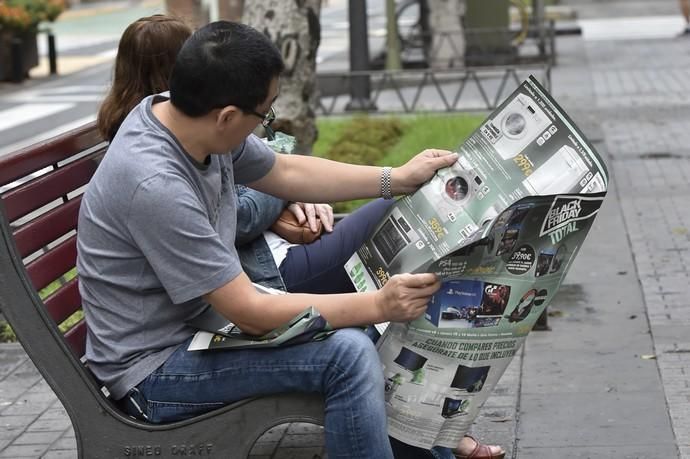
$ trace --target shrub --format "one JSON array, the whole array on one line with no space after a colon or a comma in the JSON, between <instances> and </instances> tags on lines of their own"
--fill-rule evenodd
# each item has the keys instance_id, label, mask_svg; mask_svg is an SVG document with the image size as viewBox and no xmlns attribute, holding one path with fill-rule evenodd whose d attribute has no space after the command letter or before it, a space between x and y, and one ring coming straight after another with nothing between
<instances>
[{"instance_id":1,"label":"shrub","mask_svg":"<svg viewBox=\"0 0 690 459\"><path fill-rule=\"evenodd\" d=\"M1 28L16 32L36 31L40 22L45 21L53 22L65 9L66 5L65 0L8 0L4 1L0 0L0 24Z\"/></svg>"},{"instance_id":2,"label":"shrub","mask_svg":"<svg viewBox=\"0 0 690 459\"><path fill-rule=\"evenodd\" d=\"M344 126L339 135L333 142L331 146L325 153L324 157L339 161L356 164L378 165L389 149L399 141L403 133L403 125L399 119L391 118L373 118L365 116L360 116L354 118ZM359 201L335 203L333 207L336 213L347 213L353 211L365 201Z\"/></svg>"},{"instance_id":3,"label":"shrub","mask_svg":"<svg viewBox=\"0 0 690 459\"><path fill-rule=\"evenodd\" d=\"M14 332L8 323L4 321L0 321L0 343L12 342L16 342L16 336Z\"/></svg>"}]
</instances>

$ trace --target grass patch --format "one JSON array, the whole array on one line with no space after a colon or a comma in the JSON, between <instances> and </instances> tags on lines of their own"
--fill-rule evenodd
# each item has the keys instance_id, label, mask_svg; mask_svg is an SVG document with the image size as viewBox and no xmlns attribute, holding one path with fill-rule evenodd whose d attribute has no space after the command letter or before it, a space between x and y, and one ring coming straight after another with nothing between
<instances>
[{"instance_id":1,"label":"grass patch","mask_svg":"<svg viewBox=\"0 0 690 459\"><path fill-rule=\"evenodd\" d=\"M0 321L0 343L14 342L17 340L16 336L14 332L8 323L4 321Z\"/></svg>"},{"instance_id":2,"label":"grass patch","mask_svg":"<svg viewBox=\"0 0 690 459\"><path fill-rule=\"evenodd\" d=\"M340 161L351 162L359 164L399 166L424 149L433 148L456 150L459 146L486 118L482 115L458 114L423 114L394 117L360 116L349 118L323 118L318 120L319 138L313 147L314 155ZM334 203L335 212L344 213L353 211L368 200ZM400 130L393 140L390 132Z\"/></svg>"},{"instance_id":3,"label":"grass patch","mask_svg":"<svg viewBox=\"0 0 690 459\"><path fill-rule=\"evenodd\" d=\"M76 268L73 269L64 274L61 279L58 279L54 281L41 290L39 292L39 297L43 300L45 299L59 289L59 287L63 285L76 277L77 273Z\"/></svg>"},{"instance_id":4,"label":"grass patch","mask_svg":"<svg viewBox=\"0 0 690 459\"><path fill-rule=\"evenodd\" d=\"M381 165L387 164L395 166L402 165L417 153L427 148L435 148L456 151L469 135L484 121L485 117L480 115L419 115L409 119L403 119L404 133L400 140L386 154Z\"/></svg>"}]
</instances>

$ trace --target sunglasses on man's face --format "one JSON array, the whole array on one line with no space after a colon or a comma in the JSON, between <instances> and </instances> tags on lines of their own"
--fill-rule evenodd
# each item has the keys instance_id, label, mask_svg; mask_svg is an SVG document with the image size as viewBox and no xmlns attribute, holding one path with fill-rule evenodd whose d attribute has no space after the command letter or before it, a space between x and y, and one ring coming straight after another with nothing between
<instances>
[{"instance_id":1,"label":"sunglasses on man's face","mask_svg":"<svg viewBox=\"0 0 690 459\"><path fill-rule=\"evenodd\" d=\"M268 140L275 140L275 132L270 127L271 123L276 119L277 115L275 110L272 105L269 110L266 114L261 114L253 110L247 110L246 113L259 117L262 121L261 120L261 124L265 130Z\"/></svg>"}]
</instances>

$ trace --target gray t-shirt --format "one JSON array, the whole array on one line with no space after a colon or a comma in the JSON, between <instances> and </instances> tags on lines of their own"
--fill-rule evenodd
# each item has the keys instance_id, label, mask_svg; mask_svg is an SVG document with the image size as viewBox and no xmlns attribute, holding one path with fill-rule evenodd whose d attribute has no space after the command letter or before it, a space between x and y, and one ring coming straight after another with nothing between
<instances>
[{"instance_id":1,"label":"gray t-shirt","mask_svg":"<svg viewBox=\"0 0 690 459\"><path fill-rule=\"evenodd\" d=\"M174 136L154 117L151 105L166 98L152 95L138 105L125 120L84 194L78 222L78 268L80 287L88 329L86 355L91 370L108 388L115 399L120 398L163 363L178 345L195 332L184 323L209 307L200 297L220 287L240 274L242 270L234 245L236 222L234 182L245 183L264 177L273 166L276 155L253 134L231 154L210 155L206 164L199 164L187 154Z\"/></svg>"}]
</instances>

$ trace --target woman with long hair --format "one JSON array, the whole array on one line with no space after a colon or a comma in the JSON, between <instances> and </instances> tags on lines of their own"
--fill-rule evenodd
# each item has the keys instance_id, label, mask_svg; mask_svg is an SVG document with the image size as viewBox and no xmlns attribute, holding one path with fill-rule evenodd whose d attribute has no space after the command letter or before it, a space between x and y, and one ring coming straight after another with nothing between
<instances>
[{"instance_id":1,"label":"woman with long hair","mask_svg":"<svg viewBox=\"0 0 690 459\"><path fill-rule=\"evenodd\" d=\"M98 112L97 127L104 138L111 141L127 115L143 98L149 95L166 91L170 88L168 80L178 52L182 45L192 33L192 29L179 19L159 14L141 18L128 26L121 37L115 62L112 85Z\"/></svg>"}]
</instances>

